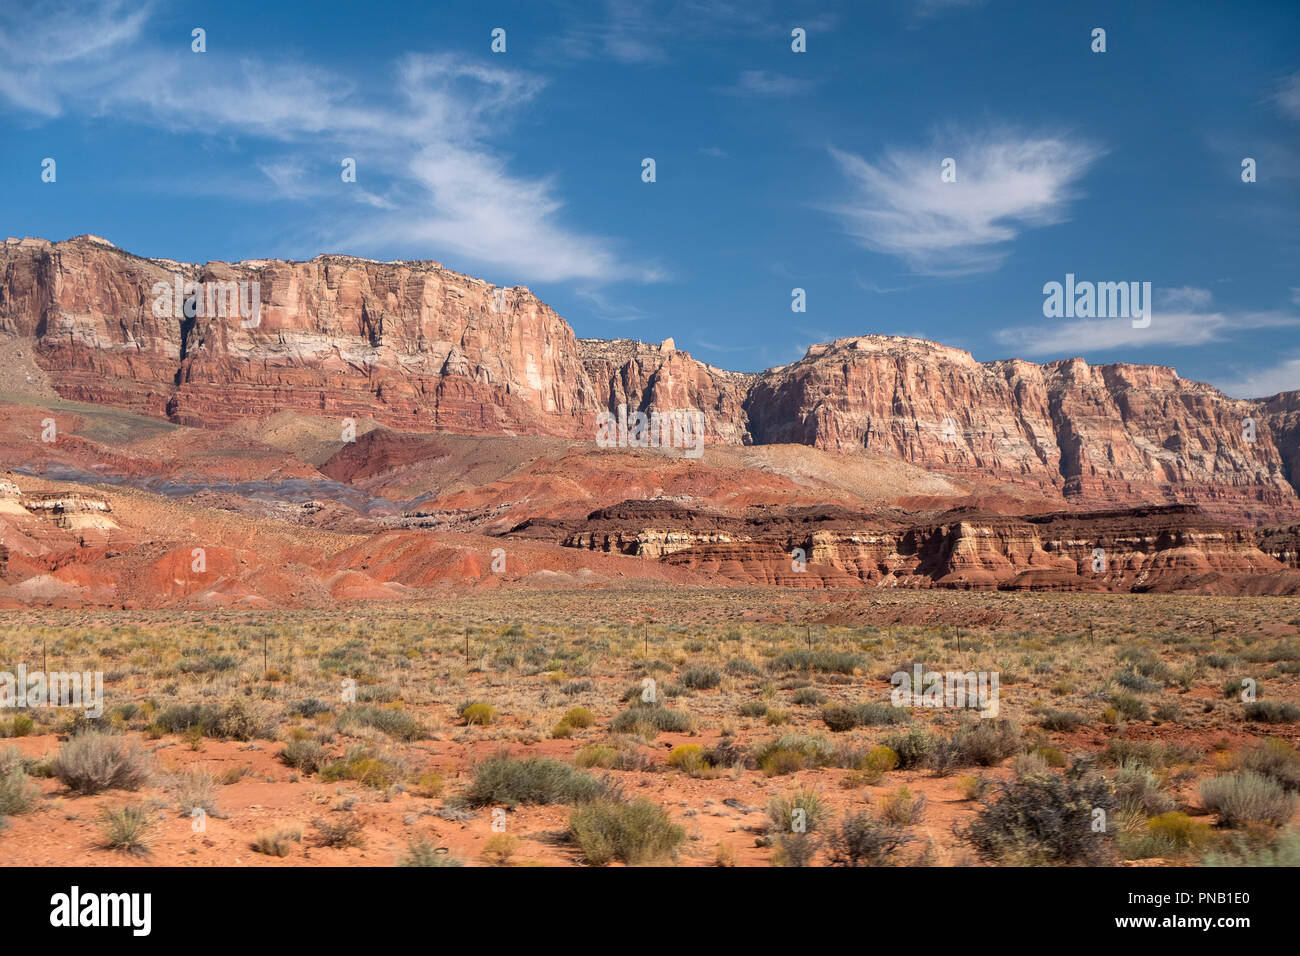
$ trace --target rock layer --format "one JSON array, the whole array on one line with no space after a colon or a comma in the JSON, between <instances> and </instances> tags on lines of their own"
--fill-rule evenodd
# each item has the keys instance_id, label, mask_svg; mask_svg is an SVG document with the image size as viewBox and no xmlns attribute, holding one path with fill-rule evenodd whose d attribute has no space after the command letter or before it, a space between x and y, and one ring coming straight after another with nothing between
<instances>
[{"instance_id":1,"label":"rock layer","mask_svg":"<svg viewBox=\"0 0 1300 956\"><path fill-rule=\"evenodd\" d=\"M520 536L549 538L575 548L625 554L718 575L738 582L800 587L885 587L1025 590L1196 591L1203 593L1300 593L1300 524L1264 530L1227 525L1188 505L1016 517L966 509L922 519L830 508L775 512L756 511L742 518L693 511L666 503L641 501L593 512L584 522L532 521L516 530Z\"/></svg>"},{"instance_id":2,"label":"rock layer","mask_svg":"<svg viewBox=\"0 0 1300 956\"><path fill-rule=\"evenodd\" d=\"M526 288L499 289L431 262L381 262L327 254L306 262L265 260L197 265L133 256L94 236L59 242L8 239L0 252L0 331L31 341L36 364L64 398L122 407L184 424L218 426L287 410L374 421L402 430L552 436L592 442L600 411L704 411L708 442L730 444L798 443L843 453L868 448L937 472L1000 484L1029 486L1083 507L1194 503L1211 515L1241 523L1279 523L1300 517L1300 391L1261 401L1235 400L1164 367L1121 364L1092 367L1079 358L1040 365L1018 360L979 363L963 351L916 339L866 335L812 347L801 361L754 375L717 370L671 345L583 339ZM243 283L261 306L255 327L237 315L186 315L172 308L156 309L156 286L171 288L181 283Z\"/></svg>"}]
</instances>

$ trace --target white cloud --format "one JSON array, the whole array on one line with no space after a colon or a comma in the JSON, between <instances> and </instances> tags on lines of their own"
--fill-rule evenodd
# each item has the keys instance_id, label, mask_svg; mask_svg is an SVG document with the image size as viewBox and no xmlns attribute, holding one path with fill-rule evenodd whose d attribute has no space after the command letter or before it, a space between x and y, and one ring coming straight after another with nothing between
<instances>
[{"instance_id":1,"label":"white cloud","mask_svg":"<svg viewBox=\"0 0 1300 956\"><path fill-rule=\"evenodd\" d=\"M1130 318L1098 319L1042 319L1040 324L999 330L996 337L999 342L1017 349L1019 354L1031 357L1067 358L1105 350L1198 346L1226 340L1244 330L1293 328L1300 325L1300 316L1271 312L1229 314L1221 312L1163 312L1157 307L1153 311L1149 328L1134 328Z\"/></svg>"},{"instance_id":2,"label":"white cloud","mask_svg":"<svg viewBox=\"0 0 1300 956\"><path fill-rule=\"evenodd\" d=\"M190 134L224 135L280 144L275 156L253 162L278 198L322 204L332 198L316 239L361 254L396 253L406 257L450 259L453 266L498 268L507 282L527 279L607 281L626 277L650 281L662 276L655 266L626 261L609 240L566 225L557 181L514 173L495 140L538 95L545 82L531 74L452 55L408 55L395 64L395 82L372 94L361 90L350 78L309 64L248 58L233 62L212 49L202 56L189 53L187 35L182 54L146 46L141 38L146 9L126 16L117 0L79 4L58 22L77 25L69 38L43 14L6 14L0 21L0 52L18 54L18 69L0 74L0 95L22 110L48 117L71 111ZM345 155L358 159L358 182L342 185L337 162ZM249 187L240 184L231 192L246 199ZM322 157L336 157L332 171Z\"/></svg>"},{"instance_id":3,"label":"white cloud","mask_svg":"<svg viewBox=\"0 0 1300 956\"><path fill-rule=\"evenodd\" d=\"M848 231L867 248L899 257L915 272L933 275L960 275L995 270L1009 252L1005 246L1026 229L1066 221L1068 202L1076 196L1074 186L1103 152L1096 146L1061 135L1017 133L1009 130L937 136L927 148L891 148L875 162L832 148L832 155L852 187L852 193L832 210L842 218ZM941 182L941 160L955 159L957 181Z\"/></svg>"},{"instance_id":4,"label":"white cloud","mask_svg":"<svg viewBox=\"0 0 1300 956\"><path fill-rule=\"evenodd\" d=\"M1234 373L1239 377L1232 379L1215 379L1211 382L1224 393L1236 398L1259 398L1270 397L1280 392L1300 390L1300 358L1291 358L1273 366L1252 370L1235 369Z\"/></svg>"},{"instance_id":5,"label":"white cloud","mask_svg":"<svg viewBox=\"0 0 1300 956\"><path fill-rule=\"evenodd\" d=\"M1272 96L1273 100L1283 114L1293 119L1300 120L1300 70L1283 79L1278 85Z\"/></svg>"},{"instance_id":6,"label":"white cloud","mask_svg":"<svg viewBox=\"0 0 1300 956\"><path fill-rule=\"evenodd\" d=\"M1160 308L1175 311L1186 309L1193 310L1201 310L1208 306L1212 299L1212 293L1207 289L1185 286L1184 287L1162 288L1156 290L1156 295L1160 304Z\"/></svg>"},{"instance_id":7,"label":"white cloud","mask_svg":"<svg viewBox=\"0 0 1300 956\"><path fill-rule=\"evenodd\" d=\"M774 97L786 97L807 92L815 88L815 81L764 70L747 70L741 72L736 82L722 91L741 96Z\"/></svg>"},{"instance_id":8,"label":"white cloud","mask_svg":"<svg viewBox=\"0 0 1300 956\"><path fill-rule=\"evenodd\" d=\"M575 290L575 294L588 302L595 318L605 321L621 323L640 321L646 317L640 309L613 301L600 290L587 287L580 287Z\"/></svg>"}]
</instances>

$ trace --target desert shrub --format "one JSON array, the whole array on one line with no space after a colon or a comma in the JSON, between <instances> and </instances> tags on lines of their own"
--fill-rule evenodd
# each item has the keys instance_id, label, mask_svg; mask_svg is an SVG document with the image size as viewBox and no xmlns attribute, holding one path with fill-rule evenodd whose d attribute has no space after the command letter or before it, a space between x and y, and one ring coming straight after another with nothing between
<instances>
[{"instance_id":1,"label":"desert shrub","mask_svg":"<svg viewBox=\"0 0 1300 956\"><path fill-rule=\"evenodd\" d=\"M1013 772L1016 778L1020 778L1051 773L1051 769L1043 756L1035 752L1025 752L1016 756L1012 763Z\"/></svg>"},{"instance_id":2,"label":"desert shrub","mask_svg":"<svg viewBox=\"0 0 1300 956\"><path fill-rule=\"evenodd\" d=\"M141 805L127 805L115 808L105 808L101 815L101 847L133 855L146 854L153 837L154 819L148 807Z\"/></svg>"},{"instance_id":3,"label":"desert shrub","mask_svg":"<svg viewBox=\"0 0 1300 956\"><path fill-rule=\"evenodd\" d=\"M155 720L155 725L164 732L182 734L193 728L202 736L218 739L231 739L245 741L257 738L266 738L269 734L269 722L261 715L255 712L242 700L236 699L223 706L207 704L174 704L160 712Z\"/></svg>"},{"instance_id":4,"label":"desert shrub","mask_svg":"<svg viewBox=\"0 0 1300 956\"><path fill-rule=\"evenodd\" d=\"M1067 762L1064 753L1058 748L1051 746L1044 745L1035 748L1033 752L1042 758L1050 768L1061 768L1065 767Z\"/></svg>"},{"instance_id":5,"label":"desert shrub","mask_svg":"<svg viewBox=\"0 0 1300 956\"><path fill-rule=\"evenodd\" d=\"M1244 684L1243 679L1239 678L1229 678L1222 683L1221 690L1223 698L1230 700L1238 698L1242 692Z\"/></svg>"},{"instance_id":6,"label":"desert shrub","mask_svg":"<svg viewBox=\"0 0 1300 956\"><path fill-rule=\"evenodd\" d=\"M588 708L579 706L568 709L561 720L576 729L583 729L592 726L595 720L594 716Z\"/></svg>"},{"instance_id":7,"label":"desert shrub","mask_svg":"<svg viewBox=\"0 0 1300 956\"><path fill-rule=\"evenodd\" d=\"M460 716L465 722L467 726L488 726L492 724L496 716L495 707L485 702L469 702L460 709Z\"/></svg>"},{"instance_id":8,"label":"desert shrub","mask_svg":"<svg viewBox=\"0 0 1300 956\"><path fill-rule=\"evenodd\" d=\"M842 754L839 762L852 768L853 772L844 782L844 787L857 787L864 783L880 783L880 779L898 766L898 754L887 747L873 747L864 754L859 749L852 753Z\"/></svg>"},{"instance_id":9,"label":"desert shrub","mask_svg":"<svg viewBox=\"0 0 1300 956\"><path fill-rule=\"evenodd\" d=\"M706 666L692 666L682 672L679 679L684 687L695 690L705 690L718 687L721 681L722 674L717 668Z\"/></svg>"},{"instance_id":10,"label":"desert shrub","mask_svg":"<svg viewBox=\"0 0 1300 956\"><path fill-rule=\"evenodd\" d=\"M708 767L702 749L699 745L690 744L677 746L670 753L668 759L669 766L692 775L698 774Z\"/></svg>"},{"instance_id":11,"label":"desert shrub","mask_svg":"<svg viewBox=\"0 0 1300 956\"><path fill-rule=\"evenodd\" d=\"M1068 732L1074 730L1085 722L1083 716L1072 710L1049 709L1044 711L1039 721L1039 725L1045 730L1050 731Z\"/></svg>"},{"instance_id":12,"label":"desert shrub","mask_svg":"<svg viewBox=\"0 0 1300 956\"><path fill-rule=\"evenodd\" d=\"M1022 748L1022 737L1020 729L1014 722L1004 719L980 719L960 726L954 735L954 741L964 761L981 766L993 766Z\"/></svg>"},{"instance_id":13,"label":"desert shrub","mask_svg":"<svg viewBox=\"0 0 1300 956\"><path fill-rule=\"evenodd\" d=\"M743 717L756 718L761 718L765 717L768 711L768 705L760 701L747 701L742 703L738 710L739 715Z\"/></svg>"},{"instance_id":14,"label":"desert shrub","mask_svg":"<svg viewBox=\"0 0 1300 956\"><path fill-rule=\"evenodd\" d=\"M21 753L14 746L0 753L0 822L7 816L17 815L31 810L39 801L40 791L32 782L25 769Z\"/></svg>"},{"instance_id":15,"label":"desert shrub","mask_svg":"<svg viewBox=\"0 0 1300 956\"><path fill-rule=\"evenodd\" d=\"M408 843L408 851L398 862L398 867L464 867L464 861L450 855L446 847L441 848L436 846L425 837L417 837Z\"/></svg>"},{"instance_id":16,"label":"desert shrub","mask_svg":"<svg viewBox=\"0 0 1300 956\"><path fill-rule=\"evenodd\" d=\"M833 705L824 708L822 714L823 721L832 732L840 732L864 726L896 725L906 723L910 717L905 709L875 702L867 702L855 706Z\"/></svg>"},{"instance_id":17,"label":"desert shrub","mask_svg":"<svg viewBox=\"0 0 1300 956\"><path fill-rule=\"evenodd\" d=\"M832 732L844 732L857 727L857 718L854 708L846 705L832 705L824 708L822 712L822 720Z\"/></svg>"},{"instance_id":18,"label":"desert shrub","mask_svg":"<svg viewBox=\"0 0 1300 956\"><path fill-rule=\"evenodd\" d=\"M443 794L445 787L445 781L442 775L435 771L427 771L415 779L412 786L412 790L416 795L427 798L437 798Z\"/></svg>"},{"instance_id":19,"label":"desert shrub","mask_svg":"<svg viewBox=\"0 0 1300 956\"><path fill-rule=\"evenodd\" d=\"M289 703L286 708L288 715L306 718L311 718L327 712L331 709L327 704L318 698L312 697Z\"/></svg>"},{"instance_id":20,"label":"desert shrub","mask_svg":"<svg viewBox=\"0 0 1300 956\"><path fill-rule=\"evenodd\" d=\"M561 693L571 696L592 691L596 688L594 682L588 679L581 679L567 682L561 689Z\"/></svg>"},{"instance_id":21,"label":"desert shrub","mask_svg":"<svg viewBox=\"0 0 1300 956\"><path fill-rule=\"evenodd\" d=\"M899 849L913 839L902 827L876 819L864 810L856 813L846 814L839 824L831 828L827 836L828 861L832 866L849 867L890 865Z\"/></svg>"},{"instance_id":22,"label":"desert shrub","mask_svg":"<svg viewBox=\"0 0 1300 956\"><path fill-rule=\"evenodd\" d=\"M1137 812L1148 817L1166 814L1174 809L1178 803L1164 789L1160 779L1148 766L1132 760L1122 762L1114 780L1114 792L1121 808L1129 812Z\"/></svg>"},{"instance_id":23,"label":"desert shrub","mask_svg":"<svg viewBox=\"0 0 1300 956\"><path fill-rule=\"evenodd\" d=\"M1145 720L1150 718L1150 709L1148 704L1140 699L1130 694L1114 694L1110 700L1111 706L1118 716L1128 720Z\"/></svg>"},{"instance_id":24,"label":"desert shrub","mask_svg":"<svg viewBox=\"0 0 1300 956\"><path fill-rule=\"evenodd\" d=\"M981 809L972 823L959 833L983 860L1037 864L1102 863L1111 857L1112 847L1107 835L1093 831L1094 810L1115 811L1117 803L1108 783L1098 775L1073 768L1064 775L1032 774L1001 785L999 798Z\"/></svg>"},{"instance_id":25,"label":"desert shrub","mask_svg":"<svg viewBox=\"0 0 1300 956\"><path fill-rule=\"evenodd\" d=\"M358 727L363 727L377 730L394 739L408 742L425 738L427 734L422 725L406 712L396 709L357 705L348 707L340 713L337 724L339 732L348 733Z\"/></svg>"},{"instance_id":26,"label":"desert shrub","mask_svg":"<svg viewBox=\"0 0 1300 956\"><path fill-rule=\"evenodd\" d=\"M1289 723L1300 721L1300 707L1285 701L1269 700L1256 700L1246 704L1243 712L1246 720L1264 723Z\"/></svg>"},{"instance_id":27,"label":"desert shrub","mask_svg":"<svg viewBox=\"0 0 1300 956\"><path fill-rule=\"evenodd\" d=\"M907 826L919 823L924 813L926 799L923 794L913 795L907 787L902 787L883 798L879 812L885 822L902 826Z\"/></svg>"},{"instance_id":28,"label":"desert shrub","mask_svg":"<svg viewBox=\"0 0 1300 956\"><path fill-rule=\"evenodd\" d=\"M1241 755L1241 769L1253 771L1272 779L1285 789L1292 792L1300 792L1300 751L1287 741L1270 738L1244 750Z\"/></svg>"},{"instance_id":29,"label":"desert shrub","mask_svg":"<svg viewBox=\"0 0 1300 956\"><path fill-rule=\"evenodd\" d=\"M898 755L900 769L913 769L922 765L935 745L935 738L927 732L914 726L904 731L898 731L886 737L883 743Z\"/></svg>"},{"instance_id":30,"label":"desert shrub","mask_svg":"<svg viewBox=\"0 0 1300 956\"><path fill-rule=\"evenodd\" d=\"M313 828L317 831L316 842L318 846L341 848L364 846L364 820L349 813L344 813L332 818L317 818L312 821Z\"/></svg>"},{"instance_id":31,"label":"desert shrub","mask_svg":"<svg viewBox=\"0 0 1300 956\"><path fill-rule=\"evenodd\" d=\"M776 832L815 832L824 821L829 809L819 792L810 788L800 788L775 797L768 803L767 812ZM802 830L798 831L794 829L795 811L802 811Z\"/></svg>"},{"instance_id":32,"label":"desert shrub","mask_svg":"<svg viewBox=\"0 0 1300 956\"><path fill-rule=\"evenodd\" d=\"M818 848L817 839L804 832L780 832L774 837L775 850L772 857L772 866L800 868L810 866Z\"/></svg>"},{"instance_id":33,"label":"desert shrub","mask_svg":"<svg viewBox=\"0 0 1300 956\"><path fill-rule=\"evenodd\" d=\"M825 694L813 687L805 687L797 690L792 697L794 705L805 706L816 706L824 704L826 699Z\"/></svg>"},{"instance_id":34,"label":"desert shrub","mask_svg":"<svg viewBox=\"0 0 1300 956\"><path fill-rule=\"evenodd\" d=\"M1174 702L1162 702L1156 706L1153 713L1154 717L1157 721L1168 722L1176 722L1181 715L1179 707Z\"/></svg>"},{"instance_id":35,"label":"desert shrub","mask_svg":"<svg viewBox=\"0 0 1300 956\"><path fill-rule=\"evenodd\" d=\"M328 754L318 741L310 739L290 739L277 755L280 760L294 769L306 774L317 773L328 761Z\"/></svg>"},{"instance_id":36,"label":"desert shrub","mask_svg":"<svg viewBox=\"0 0 1300 956\"><path fill-rule=\"evenodd\" d=\"M480 854L480 858L489 865L498 866L510 866L510 861L519 848L520 842L519 838L506 833L496 833L487 840Z\"/></svg>"},{"instance_id":37,"label":"desert shrub","mask_svg":"<svg viewBox=\"0 0 1300 956\"><path fill-rule=\"evenodd\" d=\"M1114 682L1124 689L1144 693L1148 693L1158 690L1163 686L1161 682L1156 681L1133 671L1125 670L1119 670L1113 676Z\"/></svg>"},{"instance_id":38,"label":"desert shrub","mask_svg":"<svg viewBox=\"0 0 1300 956\"><path fill-rule=\"evenodd\" d=\"M582 768L596 767L621 771L648 771L657 769L653 753L634 737L612 737L606 742L590 744L578 751L574 758L575 765Z\"/></svg>"},{"instance_id":39,"label":"desert shrub","mask_svg":"<svg viewBox=\"0 0 1300 956\"><path fill-rule=\"evenodd\" d=\"M35 725L33 719L25 715L20 714L15 716L9 726L9 735L15 738L25 737L31 734Z\"/></svg>"},{"instance_id":40,"label":"desert shrub","mask_svg":"<svg viewBox=\"0 0 1300 956\"><path fill-rule=\"evenodd\" d=\"M294 828L278 828L271 830L257 831L250 847L256 852L266 855L283 858L288 856L292 848L292 844L302 840L302 833L300 829Z\"/></svg>"},{"instance_id":41,"label":"desert shrub","mask_svg":"<svg viewBox=\"0 0 1300 956\"><path fill-rule=\"evenodd\" d=\"M1199 759L1200 755L1195 749L1172 744L1163 744L1157 741L1139 741L1111 736L1100 756L1103 761L1118 766L1126 762L1136 762L1155 768L1162 768L1183 760L1190 761Z\"/></svg>"},{"instance_id":42,"label":"desert shrub","mask_svg":"<svg viewBox=\"0 0 1300 956\"><path fill-rule=\"evenodd\" d=\"M75 736L65 743L51 763L51 773L71 790L86 794L92 794L111 789L136 790L150 778L151 760L147 754L120 737L93 732L88 732Z\"/></svg>"},{"instance_id":43,"label":"desert shrub","mask_svg":"<svg viewBox=\"0 0 1300 956\"><path fill-rule=\"evenodd\" d=\"M209 673L216 673L233 670L238 667L238 659L232 654L210 654L192 659L184 660L178 665L178 670L182 673L204 674Z\"/></svg>"},{"instance_id":44,"label":"desert shrub","mask_svg":"<svg viewBox=\"0 0 1300 956\"><path fill-rule=\"evenodd\" d=\"M1120 832L1118 842L1122 856L1126 859L1172 858L1181 856L1208 842L1212 833L1208 824L1193 819L1181 812L1172 811L1151 818L1135 830Z\"/></svg>"},{"instance_id":45,"label":"desert shrub","mask_svg":"<svg viewBox=\"0 0 1300 956\"><path fill-rule=\"evenodd\" d=\"M577 808L570 815L570 831L588 863L603 865L614 860L634 865L659 859L673 853L685 839L685 829L672 823L664 809L645 799L637 799L627 803L602 798Z\"/></svg>"},{"instance_id":46,"label":"desert shrub","mask_svg":"<svg viewBox=\"0 0 1300 956\"><path fill-rule=\"evenodd\" d=\"M1207 853L1200 862L1202 866L1223 867L1300 867L1300 830L1292 828L1280 832L1272 844L1261 847L1250 846L1239 839L1235 844Z\"/></svg>"},{"instance_id":47,"label":"desert shrub","mask_svg":"<svg viewBox=\"0 0 1300 956\"><path fill-rule=\"evenodd\" d=\"M802 649L797 649L782 653L772 660L769 666L772 670L779 672L804 671L813 671L852 674L864 665L861 656L845 652Z\"/></svg>"},{"instance_id":48,"label":"desert shrub","mask_svg":"<svg viewBox=\"0 0 1300 956\"><path fill-rule=\"evenodd\" d=\"M472 769L472 780L463 796L470 807L495 806L513 807L522 804L544 805L558 803L581 803L605 795L607 788L599 780L565 763L546 757L515 758L503 751L475 764Z\"/></svg>"},{"instance_id":49,"label":"desert shrub","mask_svg":"<svg viewBox=\"0 0 1300 956\"><path fill-rule=\"evenodd\" d=\"M647 706L633 706L617 714L611 724L611 729L617 733L633 733L643 736L653 736L659 732L681 733L691 731L693 724L691 716L682 711L654 705Z\"/></svg>"},{"instance_id":50,"label":"desert shrub","mask_svg":"<svg viewBox=\"0 0 1300 956\"><path fill-rule=\"evenodd\" d=\"M750 676L761 676L762 670L755 664L747 660L737 658L733 658L726 663L725 669L728 674L739 677Z\"/></svg>"},{"instance_id":51,"label":"desert shrub","mask_svg":"<svg viewBox=\"0 0 1300 956\"><path fill-rule=\"evenodd\" d=\"M754 769L758 764L752 751L743 747L732 737L723 737L712 747L706 749L705 758L711 766L722 768Z\"/></svg>"},{"instance_id":52,"label":"desert shrub","mask_svg":"<svg viewBox=\"0 0 1300 956\"><path fill-rule=\"evenodd\" d=\"M781 775L812 767L828 766L835 761L835 747L829 742L822 738L796 734L789 734L757 746L754 752L754 759L758 767L769 776Z\"/></svg>"},{"instance_id":53,"label":"desert shrub","mask_svg":"<svg viewBox=\"0 0 1300 956\"><path fill-rule=\"evenodd\" d=\"M1193 819L1183 812L1171 811L1150 818L1147 822L1147 829L1154 834L1158 834L1174 845L1189 847L1199 845L1210 838L1210 828L1208 824Z\"/></svg>"},{"instance_id":54,"label":"desert shrub","mask_svg":"<svg viewBox=\"0 0 1300 956\"><path fill-rule=\"evenodd\" d=\"M971 774L960 777L956 782L964 798L969 801L979 801L984 798L990 786L990 781L981 774Z\"/></svg>"},{"instance_id":55,"label":"desert shrub","mask_svg":"<svg viewBox=\"0 0 1300 956\"><path fill-rule=\"evenodd\" d=\"M1216 653L1202 656L1197 659L1197 664L1202 667L1222 670L1236 665L1240 661L1236 656Z\"/></svg>"},{"instance_id":56,"label":"desert shrub","mask_svg":"<svg viewBox=\"0 0 1300 956\"><path fill-rule=\"evenodd\" d=\"M363 703L389 703L398 699L400 695L400 690L396 685L388 684L368 684L356 687L356 701Z\"/></svg>"},{"instance_id":57,"label":"desert shrub","mask_svg":"<svg viewBox=\"0 0 1300 956\"><path fill-rule=\"evenodd\" d=\"M382 789L392 785L398 779L400 772L393 763L378 756L369 748L364 746L349 747L342 759L331 761L320 770L321 779L326 782L337 782L343 780L350 780L366 786Z\"/></svg>"},{"instance_id":58,"label":"desert shrub","mask_svg":"<svg viewBox=\"0 0 1300 956\"><path fill-rule=\"evenodd\" d=\"M239 765L226 768L219 777L219 782L223 785L232 785L236 783L250 772L250 768L246 765Z\"/></svg>"},{"instance_id":59,"label":"desert shrub","mask_svg":"<svg viewBox=\"0 0 1300 956\"><path fill-rule=\"evenodd\" d=\"M196 809L202 810L207 816L218 818L222 816L218 809L216 800L217 780L209 770L203 767L193 767L174 777L171 783L177 809L183 813L190 814Z\"/></svg>"},{"instance_id":60,"label":"desert shrub","mask_svg":"<svg viewBox=\"0 0 1300 956\"><path fill-rule=\"evenodd\" d=\"M1218 814L1220 823L1235 828L1254 823L1280 825L1288 821L1295 809L1298 797L1293 793L1289 793L1276 781L1253 771L1243 771L1238 773L1218 776L1202 781L1200 787L1201 804L1207 809Z\"/></svg>"}]
</instances>

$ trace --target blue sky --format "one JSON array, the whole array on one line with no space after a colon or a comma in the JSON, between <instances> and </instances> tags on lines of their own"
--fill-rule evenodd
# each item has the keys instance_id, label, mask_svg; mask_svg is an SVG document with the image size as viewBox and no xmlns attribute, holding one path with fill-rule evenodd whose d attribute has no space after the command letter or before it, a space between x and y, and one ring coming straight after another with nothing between
<instances>
[{"instance_id":1,"label":"blue sky","mask_svg":"<svg viewBox=\"0 0 1300 956\"><path fill-rule=\"evenodd\" d=\"M382 259L424 257L503 285L527 284L585 336L665 339L718 366L752 371L798 359L810 343L870 332L921 336L970 350L977 357L1165 363L1242 396L1300 387L1300 11L1292 0L1233 4L889 0L836 4L745 0L312 3L19 3L0 15L0 233L57 239L94 232L137 254L195 261L348 253ZM1154 321L1044 318L1042 286L1072 273L1080 280L1152 282ZM957 182L941 183L940 161L956 160ZM341 181L342 158L356 159L357 182ZM1257 182L1241 182L1242 158L1256 160ZM793 288L806 289L807 312L791 312ZM57 181L41 182L43 158L56 159ZM194 27L206 29L206 53L191 52ZM794 27L807 31L807 52L791 51ZM655 158L656 182L642 182L642 158ZM1106 29L1106 53L1091 52L1095 27ZM490 51L495 27L506 29L506 52Z\"/></svg>"}]
</instances>

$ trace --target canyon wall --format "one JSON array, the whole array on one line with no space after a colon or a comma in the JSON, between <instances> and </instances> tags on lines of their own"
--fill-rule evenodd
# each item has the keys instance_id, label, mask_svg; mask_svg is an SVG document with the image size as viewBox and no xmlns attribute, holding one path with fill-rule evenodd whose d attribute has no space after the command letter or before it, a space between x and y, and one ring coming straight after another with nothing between
<instances>
[{"instance_id":1,"label":"canyon wall","mask_svg":"<svg viewBox=\"0 0 1300 956\"><path fill-rule=\"evenodd\" d=\"M32 341L34 358L54 389L65 398L121 407L191 425L214 426L284 410L375 421L400 430L545 435L592 441L598 413L626 405L629 411L702 410L709 442L731 444L799 443L846 454L866 447L948 475L1029 488L1085 507L1193 503L1212 515L1254 525L1300 518L1300 391L1258 402L1230 399L1208 385L1181 379L1172 368L1122 364L1091 367L1079 358L1040 365L1018 360L979 363L965 352L922 340L870 335L813 346L801 361L756 375L730 372L700 362L672 345L577 339L569 325L525 288L499 289L431 262L381 262L327 254L306 262L267 260L196 265L133 256L94 236L61 242L9 239L0 250L0 331ZM155 284L172 287L178 275L182 282L257 284L257 325L235 316L155 314ZM1255 420L1253 441L1242 423Z\"/></svg>"}]
</instances>

